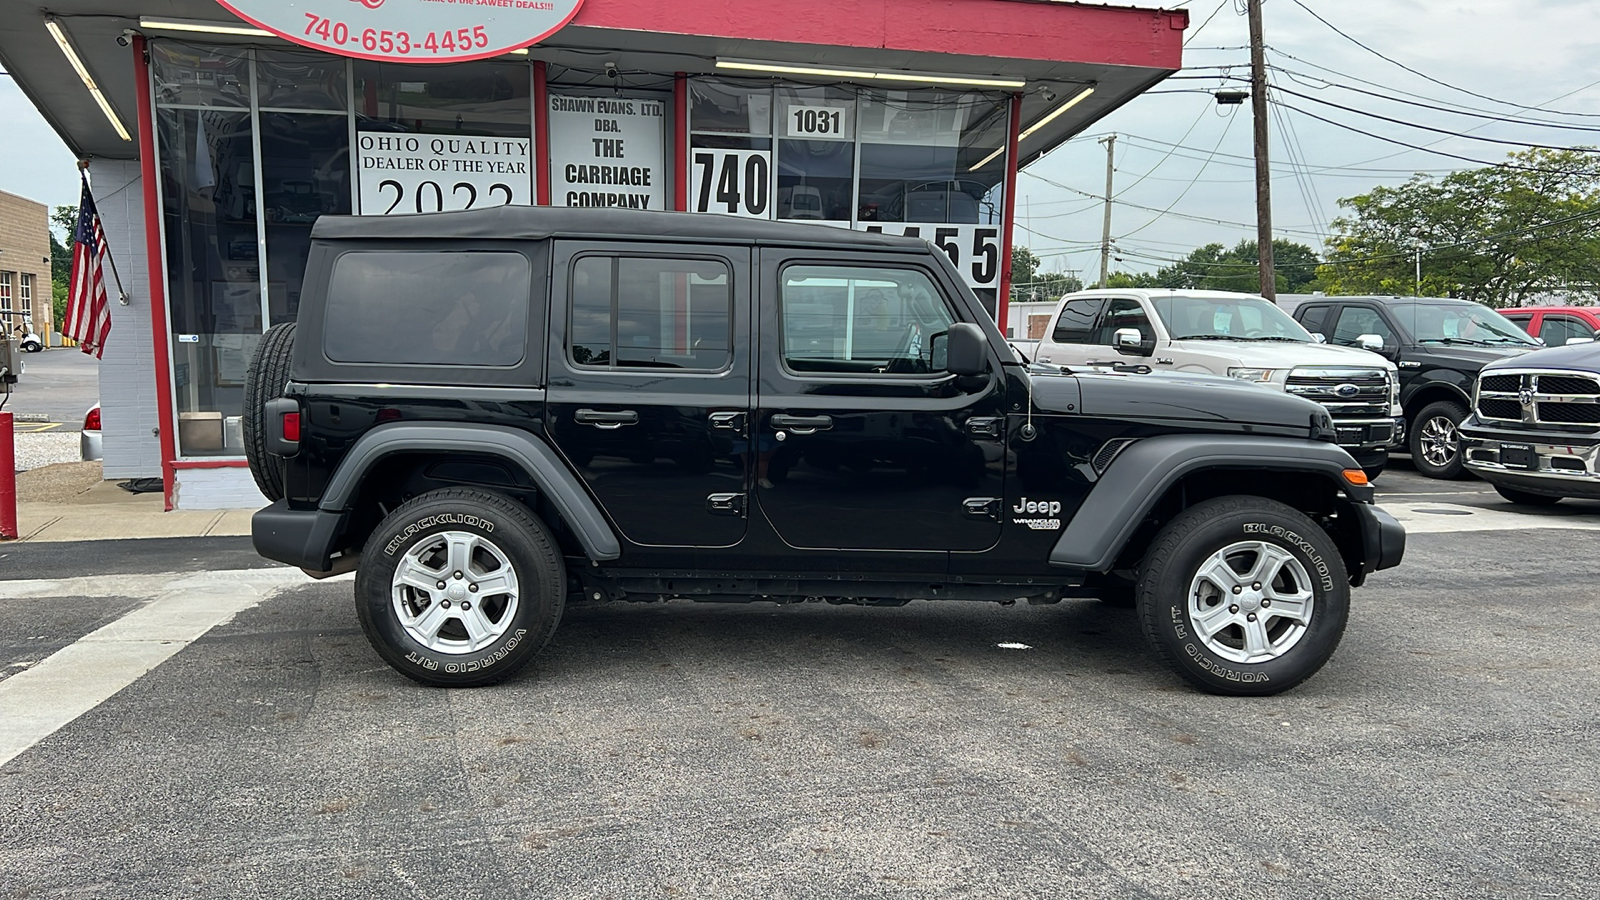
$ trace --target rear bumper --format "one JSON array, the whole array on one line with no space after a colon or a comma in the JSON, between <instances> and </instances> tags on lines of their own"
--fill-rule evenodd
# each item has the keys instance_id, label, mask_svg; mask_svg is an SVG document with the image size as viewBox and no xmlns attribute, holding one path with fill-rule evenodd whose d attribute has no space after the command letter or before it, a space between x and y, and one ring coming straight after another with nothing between
<instances>
[{"instance_id":1,"label":"rear bumper","mask_svg":"<svg viewBox=\"0 0 1600 900\"><path fill-rule=\"evenodd\" d=\"M335 546L344 529L345 513L320 510L294 510L289 508L286 500L280 500L252 516L252 543L257 552L265 558L317 572L330 571L332 554L340 548Z\"/></svg>"}]
</instances>

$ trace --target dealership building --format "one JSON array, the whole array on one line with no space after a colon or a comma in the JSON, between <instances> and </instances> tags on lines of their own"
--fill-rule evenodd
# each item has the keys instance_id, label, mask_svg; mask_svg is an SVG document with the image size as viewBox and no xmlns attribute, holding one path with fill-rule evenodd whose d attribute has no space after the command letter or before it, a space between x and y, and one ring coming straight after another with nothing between
<instances>
[{"instance_id":1,"label":"dealership building","mask_svg":"<svg viewBox=\"0 0 1600 900\"><path fill-rule=\"evenodd\" d=\"M323 214L396 215L504 204L619 207L806 221L822 226L916 234L938 243L1004 328L1017 171L1179 69L1187 12L1032 0L777 0L743 4L693 0L146 0L137 15L115 0L61 0L44 11L18 3L0 7L0 61L87 169L126 296L112 301L113 330L99 370L106 478L164 477L169 509L264 506L244 464L239 425L246 367L265 329L295 318L313 222Z\"/></svg>"}]
</instances>

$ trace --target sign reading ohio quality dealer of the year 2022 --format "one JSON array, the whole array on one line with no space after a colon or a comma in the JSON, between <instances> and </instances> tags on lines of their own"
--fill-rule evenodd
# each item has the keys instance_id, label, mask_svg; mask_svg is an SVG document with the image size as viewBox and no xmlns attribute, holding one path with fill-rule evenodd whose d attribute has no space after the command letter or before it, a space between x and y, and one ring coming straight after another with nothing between
<instances>
[{"instance_id":1,"label":"sign reading ohio quality dealer of the year 2022","mask_svg":"<svg viewBox=\"0 0 1600 900\"><path fill-rule=\"evenodd\" d=\"M533 197L530 139L452 134L446 135L359 131L357 137L359 215L382 215L470 209L504 205L530 205Z\"/></svg>"},{"instance_id":2,"label":"sign reading ohio quality dealer of the year 2022","mask_svg":"<svg viewBox=\"0 0 1600 900\"><path fill-rule=\"evenodd\" d=\"M375 60L418 63L455 62L493 57L541 40L563 27L576 14L583 0L217 0L223 6L248 22L293 42L337 54Z\"/></svg>"}]
</instances>

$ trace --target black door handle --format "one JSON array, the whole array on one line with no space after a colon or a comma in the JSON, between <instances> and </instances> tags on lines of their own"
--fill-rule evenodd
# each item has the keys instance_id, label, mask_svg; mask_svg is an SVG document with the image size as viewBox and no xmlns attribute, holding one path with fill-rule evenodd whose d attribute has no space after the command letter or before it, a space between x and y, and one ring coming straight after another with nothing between
<instances>
[{"instance_id":1,"label":"black door handle","mask_svg":"<svg viewBox=\"0 0 1600 900\"><path fill-rule=\"evenodd\" d=\"M639 420L638 412L632 410L612 411L600 411L589 409L578 409L574 414L574 421L581 424L589 424L604 429L613 429L628 425L636 424Z\"/></svg>"},{"instance_id":2,"label":"black door handle","mask_svg":"<svg viewBox=\"0 0 1600 900\"><path fill-rule=\"evenodd\" d=\"M832 422L831 417L825 415L817 416L796 416L784 414L774 414L771 418L771 425L776 429L792 431L797 434L809 434L831 428Z\"/></svg>"}]
</instances>

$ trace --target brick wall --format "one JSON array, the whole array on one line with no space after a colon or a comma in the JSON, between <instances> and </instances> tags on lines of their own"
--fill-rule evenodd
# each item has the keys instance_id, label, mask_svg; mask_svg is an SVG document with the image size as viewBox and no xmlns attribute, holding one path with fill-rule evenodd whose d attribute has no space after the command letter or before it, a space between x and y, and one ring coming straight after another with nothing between
<instances>
[{"instance_id":1,"label":"brick wall","mask_svg":"<svg viewBox=\"0 0 1600 900\"><path fill-rule=\"evenodd\" d=\"M54 326L51 307L52 285L51 276L48 210L45 205L10 193L0 192L0 271L11 272L12 316L3 321L7 334L24 321L21 284L23 273L32 277L32 312L28 317L41 337L47 336Z\"/></svg>"},{"instance_id":2,"label":"brick wall","mask_svg":"<svg viewBox=\"0 0 1600 900\"><path fill-rule=\"evenodd\" d=\"M89 171L108 246L131 300L126 307L117 302L115 283L107 284L113 325L99 369L103 430L104 478L161 477L160 442L154 431L159 425L152 333L150 279L147 264L141 170L138 161L94 160Z\"/></svg>"}]
</instances>

